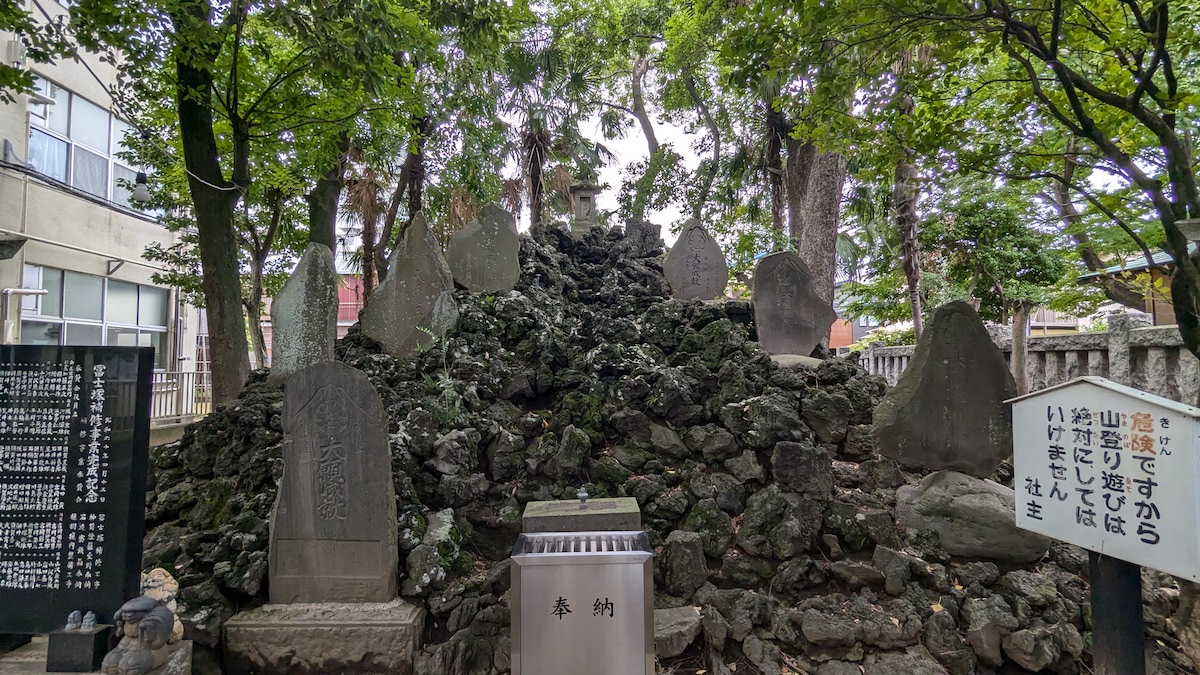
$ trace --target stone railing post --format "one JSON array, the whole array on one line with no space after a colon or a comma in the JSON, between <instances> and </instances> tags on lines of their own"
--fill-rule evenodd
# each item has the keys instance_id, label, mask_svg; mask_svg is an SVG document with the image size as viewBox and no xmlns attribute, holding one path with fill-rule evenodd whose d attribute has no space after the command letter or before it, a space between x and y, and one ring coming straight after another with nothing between
<instances>
[{"instance_id":1,"label":"stone railing post","mask_svg":"<svg viewBox=\"0 0 1200 675\"><path fill-rule=\"evenodd\" d=\"M1132 320L1128 314L1113 314L1108 317L1108 379L1120 384L1127 386L1131 385L1130 332L1132 328Z\"/></svg>"},{"instance_id":2,"label":"stone railing post","mask_svg":"<svg viewBox=\"0 0 1200 675\"><path fill-rule=\"evenodd\" d=\"M865 356L866 360L866 369L869 375L874 375L879 374L879 368L878 370L876 351L878 347L878 342L873 342L868 344Z\"/></svg>"}]
</instances>

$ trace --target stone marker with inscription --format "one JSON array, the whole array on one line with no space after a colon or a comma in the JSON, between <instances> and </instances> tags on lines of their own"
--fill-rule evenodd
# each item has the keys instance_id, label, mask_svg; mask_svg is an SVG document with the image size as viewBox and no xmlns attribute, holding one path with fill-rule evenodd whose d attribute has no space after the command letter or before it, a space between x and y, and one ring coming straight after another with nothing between
<instances>
[{"instance_id":1,"label":"stone marker with inscription","mask_svg":"<svg viewBox=\"0 0 1200 675\"><path fill-rule=\"evenodd\" d=\"M926 325L911 361L895 387L889 390L874 412L874 429L880 453L908 467L957 471L981 478L988 478L1012 452L1011 411L1005 400L1016 395L1016 386L1003 354L991 339L981 319L969 304L959 301L940 306Z\"/></svg>"},{"instance_id":2,"label":"stone marker with inscription","mask_svg":"<svg viewBox=\"0 0 1200 675\"><path fill-rule=\"evenodd\" d=\"M358 602L387 602L396 597L398 557L395 496L387 438L387 419L379 396L365 374L338 361L310 366L292 375L286 383L282 422L284 433L284 471L272 519L269 556L269 587L271 603Z\"/></svg>"},{"instance_id":3,"label":"stone marker with inscription","mask_svg":"<svg viewBox=\"0 0 1200 675\"><path fill-rule=\"evenodd\" d=\"M664 274L675 298L688 299L713 300L724 293L729 279L728 267L722 250L699 220L691 219L685 226L666 257L664 264Z\"/></svg>"},{"instance_id":4,"label":"stone marker with inscription","mask_svg":"<svg viewBox=\"0 0 1200 675\"><path fill-rule=\"evenodd\" d=\"M435 308L440 317L451 316L450 312L438 307L440 297L444 306L447 297L452 302L453 282L450 270L423 215L417 213L400 243L392 253L387 277L374 292L360 315L362 330L366 336L380 343L386 352L397 358L414 354L431 341L429 336L422 329L434 331Z\"/></svg>"},{"instance_id":5,"label":"stone marker with inscription","mask_svg":"<svg viewBox=\"0 0 1200 675\"><path fill-rule=\"evenodd\" d=\"M337 289L338 279L331 250L323 244L313 243L306 248L296 268L282 289L273 300L271 310L273 342L270 381L282 382L291 374L309 365L333 360L336 335L338 302Z\"/></svg>"},{"instance_id":6,"label":"stone marker with inscription","mask_svg":"<svg viewBox=\"0 0 1200 675\"><path fill-rule=\"evenodd\" d=\"M423 607L396 598L398 561L396 503L387 434L387 419L379 396L365 374L338 361L310 366L290 376L285 386L283 415L284 443L284 472L272 519L269 558L270 604L240 613L224 624L224 672L228 675L291 675L295 673L400 674L412 673L412 661L425 621Z\"/></svg>"},{"instance_id":7,"label":"stone marker with inscription","mask_svg":"<svg viewBox=\"0 0 1200 675\"><path fill-rule=\"evenodd\" d=\"M514 217L495 203L490 203L482 208L473 220L451 237L446 256L454 280L469 290L475 292L502 292L512 290L520 278L520 265L519 258L520 244Z\"/></svg>"},{"instance_id":8,"label":"stone marker with inscription","mask_svg":"<svg viewBox=\"0 0 1200 675\"><path fill-rule=\"evenodd\" d=\"M0 346L0 633L47 633L63 628L64 621L73 611L92 612L100 625L113 624L113 615L128 598L138 595L144 527L145 481L147 472L153 348L49 346Z\"/></svg>"},{"instance_id":9,"label":"stone marker with inscription","mask_svg":"<svg viewBox=\"0 0 1200 675\"><path fill-rule=\"evenodd\" d=\"M836 318L836 313L829 302L823 300L812 290L812 275L807 266L799 256L791 252L779 252L767 256L759 261L755 269L752 285L752 298L758 341L767 352L773 354L795 354L806 356L829 334L829 330Z\"/></svg>"}]
</instances>

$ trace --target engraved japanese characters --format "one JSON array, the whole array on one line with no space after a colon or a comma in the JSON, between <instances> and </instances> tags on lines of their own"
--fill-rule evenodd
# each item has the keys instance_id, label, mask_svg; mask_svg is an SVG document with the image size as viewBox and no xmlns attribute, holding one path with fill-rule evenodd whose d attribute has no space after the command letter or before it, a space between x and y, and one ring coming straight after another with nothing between
<instances>
[{"instance_id":1,"label":"engraved japanese characters","mask_svg":"<svg viewBox=\"0 0 1200 675\"><path fill-rule=\"evenodd\" d=\"M75 610L92 613L102 623L111 623L111 616L127 598L137 594L141 557L153 352L150 348L6 346L0 353L0 608L0 632L43 633L63 629L63 618Z\"/></svg>"},{"instance_id":2,"label":"engraved japanese characters","mask_svg":"<svg viewBox=\"0 0 1200 675\"><path fill-rule=\"evenodd\" d=\"M284 444L284 472L272 519L269 559L270 599L272 603L329 602L386 602L396 597L397 541L395 498L387 439L387 423L381 400L365 374L337 361L310 366L292 375L286 383L283 414Z\"/></svg>"},{"instance_id":3,"label":"engraved japanese characters","mask_svg":"<svg viewBox=\"0 0 1200 675\"><path fill-rule=\"evenodd\" d=\"M664 261L664 274L671 288L672 296L681 299L713 300L724 293L729 277L728 267L721 249L699 220L693 219L687 223Z\"/></svg>"},{"instance_id":4,"label":"engraved japanese characters","mask_svg":"<svg viewBox=\"0 0 1200 675\"><path fill-rule=\"evenodd\" d=\"M494 202L483 207L473 220L453 235L448 247L446 257L455 281L471 291L491 293L508 291L514 288L520 276L520 264L519 259L520 243L514 217Z\"/></svg>"},{"instance_id":5,"label":"engraved japanese characters","mask_svg":"<svg viewBox=\"0 0 1200 675\"><path fill-rule=\"evenodd\" d=\"M821 299L811 288L812 275L807 266L799 256L791 252L779 252L764 257L757 265L753 276L752 299L759 344L769 353L808 355L827 336L836 316L831 304Z\"/></svg>"}]
</instances>

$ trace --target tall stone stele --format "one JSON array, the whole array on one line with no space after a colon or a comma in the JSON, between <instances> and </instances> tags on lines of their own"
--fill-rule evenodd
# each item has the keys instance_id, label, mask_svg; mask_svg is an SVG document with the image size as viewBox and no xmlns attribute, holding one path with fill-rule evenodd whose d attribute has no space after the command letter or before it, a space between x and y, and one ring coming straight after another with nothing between
<instances>
[{"instance_id":1,"label":"tall stone stele","mask_svg":"<svg viewBox=\"0 0 1200 675\"><path fill-rule=\"evenodd\" d=\"M272 603L387 602L396 598L398 553L395 495L387 436L387 419L380 397L364 373L339 362L312 365L292 375L286 382L282 415L284 470L271 522L269 558L269 595Z\"/></svg>"},{"instance_id":2,"label":"tall stone stele","mask_svg":"<svg viewBox=\"0 0 1200 675\"><path fill-rule=\"evenodd\" d=\"M453 281L449 267L423 215L418 212L391 256L387 277L373 293L360 316L363 334L381 344L388 354L397 357L410 356L432 341L428 331L440 335L454 327L458 316L457 305L453 297Z\"/></svg>"},{"instance_id":3,"label":"tall stone stele","mask_svg":"<svg viewBox=\"0 0 1200 675\"><path fill-rule=\"evenodd\" d=\"M979 316L969 304L959 301L940 306L926 325L910 362L897 384L883 398L874 413L874 430L879 451L908 467L956 471L981 478L989 477L1012 452L1012 409L1005 401L1016 396L1016 385L1002 353L992 340Z\"/></svg>"},{"instance_id":4,"label":"tall stone stele","mask_svg":"<svg viewBox=\"0 0 1200 675\"><path fill-rule=\"evenodd\" d=\"M679 299L696 299L710 301L724 294L729 278L728 267L722 250L699 220L691 219L684 227L675 243L664 260L664 274L671 289L672 296Z\"/></svg>"},{"instance_id":5,"label":"tall stone stele","mask_svg":"<svg viewBox=\"0 0 1200 675\"><path fill-rule=\"evenodd\" d=\"M470 291L489 293L512 291L520 277L520 244L515 218L495 203L490 203L482 208L473 220L453 235L448 247L446 258L455 281Z\"/></svg>"},{"instance_id":6,"label":"tall stone stele","mask_svg":"<svg viewBox=\"0 0 1200 675\"><path fill-rule=\"evenodd\" d=\"M296 268L272 303L271 312L273 348L270 381L283 382L292 374L310 365L334 360L334 347L338 304L337 287L338 279L331 250L323 244L313 242L305 250Z\"/></svg>"},{"instance_id":7,"label":"tall stone stele","mask_svg":"<svg viewBox=\"0 0 1200 675\"><path fill-rule=\"evenodd\" d=\"M808 356L828 334L836 316L830 302L824 300L812 289L812 275L808 267L798 255L792 252L780 252L763 257L756 266L752 282L752 299L759 344L770 354L790 354Z\"/></svg>"}]
</instances>

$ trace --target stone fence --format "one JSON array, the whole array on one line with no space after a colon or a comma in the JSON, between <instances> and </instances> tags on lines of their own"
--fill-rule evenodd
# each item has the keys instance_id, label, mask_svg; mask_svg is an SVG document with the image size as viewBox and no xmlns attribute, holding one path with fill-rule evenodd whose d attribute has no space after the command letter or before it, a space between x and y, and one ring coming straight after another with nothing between
<instances>
[{"instance_id":1,"label":"stone fence","mask_svg":"<svg viewBox=\"0 0 1200 675\"><path fill-rule=\"evenodd\" d=\"M1134 327L1132 316L1114 315L1109 318L1109 331L1045 336L1029 336L1028 344L1027 373L1031 392L1087 375L1098 375L1119 382L1127 382L1136 388L1195 406L1200 396L1200 361L1186 349L1176 326ZM860 362L868 372L882 376L893 386L910 362L915 348L911 346L891 347L873 347L861 353ZM993 336L1007 358L1011 359L1011 337Z\"/></svg>"}]
</instances>

